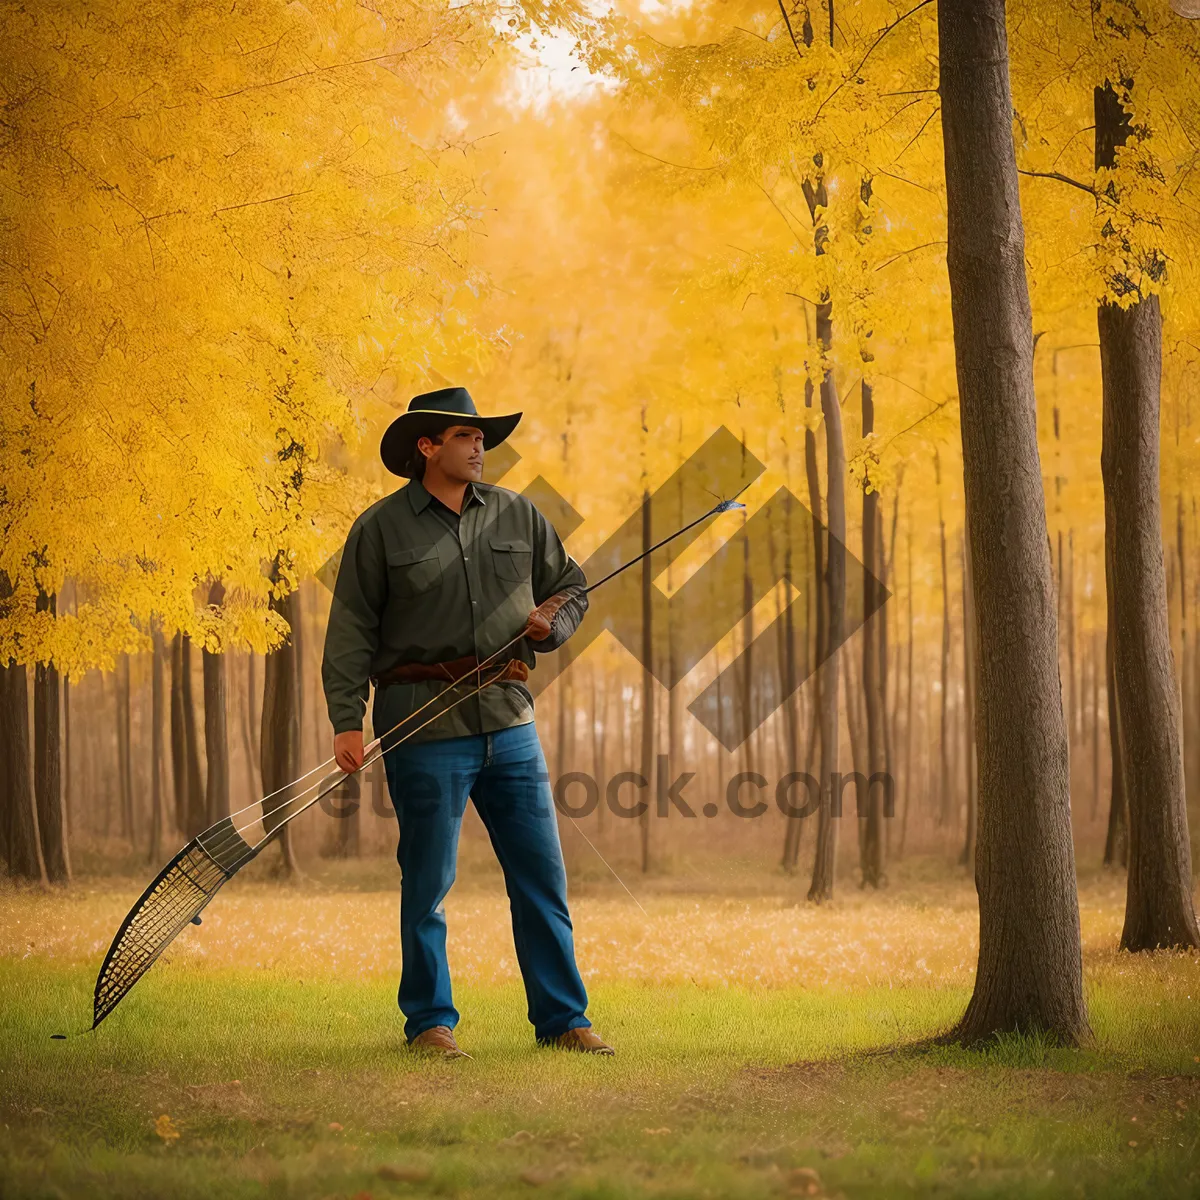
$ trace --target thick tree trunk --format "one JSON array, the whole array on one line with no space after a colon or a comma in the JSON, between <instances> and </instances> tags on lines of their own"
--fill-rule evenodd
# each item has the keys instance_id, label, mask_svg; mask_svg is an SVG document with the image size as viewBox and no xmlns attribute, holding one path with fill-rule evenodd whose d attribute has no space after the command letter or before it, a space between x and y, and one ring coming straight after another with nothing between
<instances>
[{"instance_id":1,"label":"thick tree trunk","mask_svg":"<svg viewBox=\"0 0 1200 1200\"><path fill-rule=\"evenodd\" d=\"M262 787L265 795L280 792L269 803L262 822L267 833L279 830L277 837L281 851L281 870L289 877L299 873L292 843L290 826L282 823L287 814L289 792L280 791L298 778L299 772L300 713L297 702L298 666L296 647L289 634L285 643L266 656L260 742ZM270 607L281 615L293 631L296 612L296 592L292 591L282 598L271 596Z\"/></svg>"},{"instance_id":2,"label":"thick tree trunk","mask_svg":"<svg viewBox=\"0 0 1200 1200\"><path fill-rule=\"evenodd\" d=\"M153 642L151 684L151 813L148 860L152 866L161 860L165 821L165 803L164 784L165 762L163 729L164 719L164 670L166 649L162 632L156 623L152 633Z\"/></svg>"},{"instance_id":3,"label":"thick tree trunk","mask_svg":"<svg viewBox=\"0 0 1200 1200\"><path fill-rule=\"evenodd\" d=\"M227 656L222 653L214 653L204 648L202 654L206 770L205 825L214 824L230 814L230 768L227 723ZM210 589L209 604L219 606L224 602L225 589L218 580Z\"/></svg>"},{"instance_id":4,"label":"thick tree trunk","mask_svg":"<svg viewBox=\"0 0 1200 1200\"><path fill-rule=\"evenodd\" d=\"M1126 309L1103 303L1098 313L1103 389L1102 473L1105 492L1106 539L1110 539L1114 612L1114 668L1122 745L1124 786L1129 818L1129 864L1126 911L1121 947L1129 950L1200 946L1200 935L1194 910L1178 706L1168 623L1159 487L1159 391L1161 368L1161 318L1157 296L1152 295Z\"/></svg>"},{"instance_id":5,"label":"thick tree trunk","mask_svg":"<svg viewBox=\"0 0 1200 1200\"><path fill-rule=\"evenodd\" d=\"M947 188L948 262L960 407L967 525L970 541L980 655L976 728L979 765L979 826L975 869L980 908L979 958L973 997L950 1039L974 1045L1005 1031L1038 1031L1065 1045L1090 1036L1083 994L1080 932L1070 815L1067 742L1059 676L1055 601L1036 428L1031 317L1024 261L1024 237L1013 142L1004 0L938 0L942 114Z\"/></svg>"},{"instance_id":6,"label":"thick tree trunk","mask_svg":"<svg viewBox=\"0 0 1200 1200\"><path fill-rule=\"evenodd\" d=\"M26 667L11 661L0 669L0 767L3 771L3 793L7 856L10 873L18 879L48 881L39 834L37 808L30 762L28 692Z\"/></svg>"},{"instance_id":7,"label":"thick tree trunk","mask_svg":"<svg viewBox=\"0 0 1200 1200\"><path fill-rule=\"evenodd\" d=\"M881 683L886 677L886 610L877 612L883 598L875 592L884 574L880 529L879 496L868 474L864 474L862 504L863 576L863 640L862 685L865 704L865 772L868 778L885 770L884 727L886 704ZM863 886L880 887L884 880L883 831L883 801L879 786L867 787L865 820L860 843L860 864ZM861 386L862 432L864 438L873 433L874 417L873 391L865 380Z\"/></svg>"},{"instance_id":8,"label":"thick tree trunk","mask_svg":"<svg viewBox=\"0 0 1200 1200\"><path fill-rule=\"evenodd\" d=\"M34 778L40 840L47 877L51 883L68 883L71 877L62 791L59 684L59 671L53 664L38 663L35 669L34 694ZM56 611L56 597L39 591L36 603L38 611L47 611L53 616Z\"/></svg>"}]
</instances>

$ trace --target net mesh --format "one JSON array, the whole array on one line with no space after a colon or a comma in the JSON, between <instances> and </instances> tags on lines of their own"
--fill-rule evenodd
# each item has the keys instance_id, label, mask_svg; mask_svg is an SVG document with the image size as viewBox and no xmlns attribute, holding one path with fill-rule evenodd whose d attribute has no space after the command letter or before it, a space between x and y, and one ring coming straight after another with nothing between
<instances>
[{"instance_id":1,"label":"net mesh","mask_svg":"<svg viewBox=\"0 0 1200 1200\"><path fill-rule=\"evenodd\" d=\"M256 853L227 819L184 846L152 882L122 923L104 960L96 981L93 1029L108 1015L184 928L195 919L230 876Z\"/></svg>"}]
</instances>

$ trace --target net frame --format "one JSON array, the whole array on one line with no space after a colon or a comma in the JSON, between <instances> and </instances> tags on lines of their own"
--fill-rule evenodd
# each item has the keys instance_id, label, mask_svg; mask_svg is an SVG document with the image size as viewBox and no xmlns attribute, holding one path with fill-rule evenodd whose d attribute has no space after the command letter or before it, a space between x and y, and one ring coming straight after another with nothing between
<instances>
[{"instance_id":1,"label":"net frame","mask_svg":"<svg viewBox=\"0 0 1200 1200\"><path fill-rule=\"evenodd\" d=\"M150 884L122 922L99 970L94 993L93 1030L100 1024L188 924L193 923L229 878L262 849L246 842L234 828L231 818L226 818L183 846ZM211 853L204 839L219 837Z\"/></svg>"}]
</instances>

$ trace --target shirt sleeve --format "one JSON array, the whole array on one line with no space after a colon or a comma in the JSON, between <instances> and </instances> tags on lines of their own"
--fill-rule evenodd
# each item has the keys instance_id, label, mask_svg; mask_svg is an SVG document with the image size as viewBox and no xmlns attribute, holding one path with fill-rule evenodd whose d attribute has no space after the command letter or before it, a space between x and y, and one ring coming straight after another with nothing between
<instances>
[{"instance_id":1,"label":"shirt sleeve","mask_svg":"<svg viewBox=\"0 0 1200 1200\"><path fill-rule=\"evenodd\" d=\"M329 718L335 734L362 729L369 696L371 666L379 645L382 614L387 600L386 564L382 540L375 522L356 522L347 537L338 570L326 633L321 671Z\"/></svg>"},{"instance_id":2,"label":"shirt sleeve","mask_svg":"<svg viewBox=\"0 0 1200 1200\"><path fill-rule=\"evenodd\" d=\"M529 643L537 653L546 653L558 649L577 629L588 606L588 598L584 590L588 583L581 567L567 552L551 522L534 506L534 530L533 587L535 604L540 604L559 592L570 591L572 597L560 607L553 621L550 634L540 641L530 639Z\"/></svg>"}]
</instances>

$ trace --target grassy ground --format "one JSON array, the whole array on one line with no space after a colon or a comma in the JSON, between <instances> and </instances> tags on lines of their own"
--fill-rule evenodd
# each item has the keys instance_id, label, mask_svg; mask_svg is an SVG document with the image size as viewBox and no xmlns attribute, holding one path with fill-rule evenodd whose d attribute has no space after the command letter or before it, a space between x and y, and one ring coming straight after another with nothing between
<instances>
[{"instance_id":1,"label":"grassy ground","mask_svg":"<svg viewBox=\"0 0 1200 1200\"><path fill-rule=\"evenodd\" d=\"M419 1061L405 1052L394 994L399 971L393 865L377 862L291 888L238 878L95 1034L53 1042L49 1034L86 1027L97 964L140 881L91 879L64 896L0 890L0 1196L214 1197L609 1196L711 1197L965 1195L1194 1197L1200 1188L1200 955L1127 956L1114 951L1121 920L1122 882L1097 874L1080 885L1093 1047L1068 1053L1016 1038L983 1053L894 1049L952 1023L970 994L977 917L970 885L908 868L880 898L851 892L827 909L804 906L798 882L728 867L639 884L645 915L614 885L582 881L572 889L577 942L597 1028L619 1048L615 1059L589 1059L533 1047L498 881L488 867L466 871L447 904L461 1043L476 1057L451 1063Z\"/></svg>"}]
</instances>

